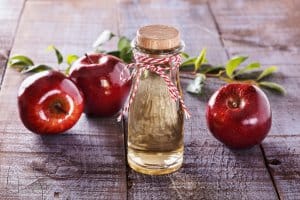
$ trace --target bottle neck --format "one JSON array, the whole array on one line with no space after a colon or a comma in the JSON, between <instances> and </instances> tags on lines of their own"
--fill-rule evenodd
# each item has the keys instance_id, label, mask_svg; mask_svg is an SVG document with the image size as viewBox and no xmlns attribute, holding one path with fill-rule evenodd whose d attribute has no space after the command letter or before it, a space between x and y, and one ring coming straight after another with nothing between
<instances>
[{"instance_id":1,"label":"bottle neck","mask_svg":"<svg viewBox=\"0 0 300 200\"><path fill-rule=\"evenodd\" d=\"M183 41L181 41L179 46L175 48L171 49L163 50L159 50L149 49L141 48L137 43L135 38L131 43L132 49L133 47L133 52L136 53L143 54L149 57L157 58L170 57L170 56L178 54L184 50L185 45Z\"/></svg>"}]
</instances>

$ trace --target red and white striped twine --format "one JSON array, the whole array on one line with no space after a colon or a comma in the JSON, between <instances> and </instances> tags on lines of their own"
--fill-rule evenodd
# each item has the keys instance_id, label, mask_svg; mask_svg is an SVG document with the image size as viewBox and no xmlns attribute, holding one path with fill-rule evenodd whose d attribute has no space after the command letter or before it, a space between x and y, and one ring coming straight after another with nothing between
<instances>
[{"instance_id":1,"label":"red and white striped twine","mask_svg":"<svg viewBox=\"0 0 300 200\"><path fill-rule=\"evenodd\" d=\"M170 70L177 70L181 63L182 58L181 58L180 54L169 56L171 57L158 58L154 58L143 55L138 54L134 54L134 56L136 63L132 63L125 66L128 68L136 68L136 70L132 73L130 78L135 77L135 82L131 91L130 95L129 100L125 105L122 112L118 118L119 122L124 114L125 115L128 112L129 108L132 103L138 89L138 87L142 73L146 70L148 70L157 74L162 77L167 85L171 98L175 101L179 100L183 110L186 118L190 118L190 114L188 110L178 89L170 79L168 75L165 74L165 71ZM123 71L121 74L121 79L125 81ZM166 65L163 67L159 66L161 65Z\"/></svg>"}]
</instances>

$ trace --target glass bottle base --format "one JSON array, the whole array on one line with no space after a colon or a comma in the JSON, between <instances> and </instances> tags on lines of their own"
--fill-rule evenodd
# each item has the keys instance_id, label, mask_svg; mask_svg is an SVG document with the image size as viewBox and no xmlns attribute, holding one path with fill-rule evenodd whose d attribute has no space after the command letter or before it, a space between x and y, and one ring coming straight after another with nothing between
<instances>
[{"instance_id":1,"label":"glass bottle base","mask_svg":"<svg viewBox=\"0 0 300 200\"><path fill-rule=\"evenodd\" d=\"M127 157L129 166L134 170L140 173L151 175L159 175L168 174L176 171L182 166L183 160L183 148L182 148L177 151L167 152L159 152L161 153L153 152L148 152L143 151L135 150L128 148L128 155Z\"/></svg>"}]
</instances>

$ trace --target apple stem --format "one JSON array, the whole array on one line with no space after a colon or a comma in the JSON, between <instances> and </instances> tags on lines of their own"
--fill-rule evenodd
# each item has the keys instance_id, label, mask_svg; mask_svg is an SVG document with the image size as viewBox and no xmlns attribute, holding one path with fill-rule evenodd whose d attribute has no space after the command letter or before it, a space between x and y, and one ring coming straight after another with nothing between
<instances>
[{"instance_id":1,"label":"apple stem","mask_svg":"<svg viewBox=\"0 0 300 200\"><path fill-rule=\"evenodd\" d=\"M60 112L65 114L69 114L68 113L62 106L61 103L55 103L54 106L55 109Z\"/></svg>"},{"instance_id":2,"label":"apple stem","mask_svg":"<svg viewBox=\"0 0 300 200\"><path fill-rule=\"evenodd\" d=\"M86 52L85 55L85 56L90 64L94 64L94 63L90 57Z\"/></svg>"},{"instance_id":3,"label":"apple stem","mask_svg":"<svg viewBox=\"0 0 300 200\"><path fill-rule=\"evenodd\" d=\"M239 107L240 105L240 101L236 99L229 99L227 102L228 107L234 109Z\"/></svg>"}]
</instances>

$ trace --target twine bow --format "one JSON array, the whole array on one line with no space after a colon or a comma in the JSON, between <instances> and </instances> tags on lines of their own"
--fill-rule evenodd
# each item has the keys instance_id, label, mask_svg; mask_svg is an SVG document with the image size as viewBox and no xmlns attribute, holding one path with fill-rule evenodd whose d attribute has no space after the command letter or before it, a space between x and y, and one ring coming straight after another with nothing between
<instances>
[{"instance_id":1,"label":"twine bow","mask_svg":"<svg viewBox=\"0 0 300 200\"><path fill-rule=\"evenodd\" d=\"M137 63L132 63L125 66L128 68L136 68L136 72L132 73L130 78L135 77L135 82L131 91L129 101L125 105L122 112L118 118L119 122L124 114L125 115L128 112L129 108L132 103L138 89L140 78L144 71L148 70L157 74L162 77L167 85L171 98L175 101L179 100L183 110L186 118L190 118L190 114L188 110L178 89L170 79L168 75L164 72L170 70L177 70L181 63L182 58L181 58L180 54L169 56L171 57L158 58L154 58L138 54L134 54L134 57ZM121 76L121 80L125 80L122 71ZM162 64L165 67L161 67Z\"/></svg>"}]
</instances>

